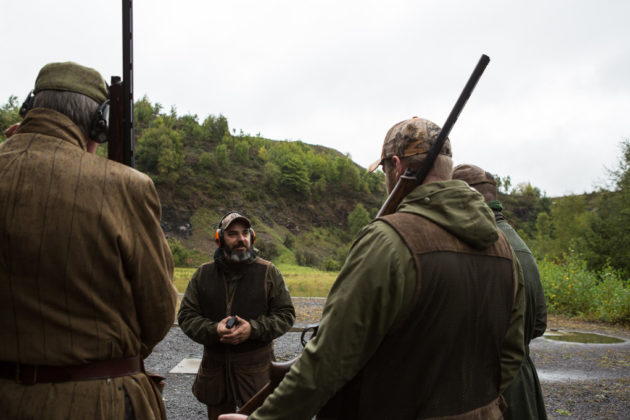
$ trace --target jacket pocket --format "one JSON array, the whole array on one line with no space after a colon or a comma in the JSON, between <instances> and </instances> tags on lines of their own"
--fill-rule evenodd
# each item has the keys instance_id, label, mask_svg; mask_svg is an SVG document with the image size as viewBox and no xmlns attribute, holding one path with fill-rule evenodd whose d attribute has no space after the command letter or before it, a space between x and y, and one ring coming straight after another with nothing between
<instances>
[{"instance_id":1,"label":"jacket pocket","mask_svg":"<svg viewBox=\"0 0 630 420\"><path fill-rule=\"evenodd\" d=\"M192 387L192 392L199 401L207 405L217 405L226 401L226 382L224 366L217 366L204 368L202 365L200 367Z\"/></svg>"},{"instance_id":2,"label":"jacket pocket","mask_svg":"<svg viewBox=\"0 0 630 420\"><path fill-rule=\"evenodd\" d=\"M270 357L262 361L258 360L253 362L234 364L233 369L237 394L240 401L244 403L248 400L269 382L270 378L270 366L271 362Z\"/></svg>"}]
</instances>

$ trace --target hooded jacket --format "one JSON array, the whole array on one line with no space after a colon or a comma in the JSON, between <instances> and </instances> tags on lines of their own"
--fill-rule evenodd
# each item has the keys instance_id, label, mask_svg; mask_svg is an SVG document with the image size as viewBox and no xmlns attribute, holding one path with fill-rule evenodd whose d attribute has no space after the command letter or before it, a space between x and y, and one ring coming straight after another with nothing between
<instances>
[{"instance_id":1,"label":"hooded jacket","mask_svg":"<svg viewBox=\"0 0 630 420\"><path fill-rule=\"evenodd\" d=\"M374 220L359 233L326 302L318 335L306 346L300 358L266 402L251 415L251 419L307 419L312 417L336 392L370 367L374 357L378 355L393 333L404 329L415 306L425 291L418 284L416 261L405 241L386 220ZM500 236L491 211L485 204L480 194L470 188L463 181L446 181L426 184L418 187L403 200L397 211L419 216L427 224L446 233L463 246L482 251L496 243ZM511 290L508 300L509 324L500 339L499 355L479 362L493 364L493 372L500 371L500 383L495 382L493 394L495 398L512 381L519 369L523 355L523 316L524 308L522 275L517 260L511 255L512 262ZM385 401L370 394L370 398L362 398L358 408L363 419L374 415ZM430 350L423 352L430 357L453 345L445 340L423 343ZM401 359L409 352L399 352L394 348L391 355L391 367L399 369ZM435 386L420 374L413 376L420 391ZM422 418L403 410L390 413L398 418ZM484 308L468 308L461 316L466 317ZM427 314L423 324L429 328L432 324L431 314ZM392 375L382 379L387 384L397 384ZM394 373L400 377L412 374L403 369ZM479 409L490 402L477 401ZM413 345L421 345L422 336ZM482 382L490 378L478 378Z\"/></svg>"}]
</instances>

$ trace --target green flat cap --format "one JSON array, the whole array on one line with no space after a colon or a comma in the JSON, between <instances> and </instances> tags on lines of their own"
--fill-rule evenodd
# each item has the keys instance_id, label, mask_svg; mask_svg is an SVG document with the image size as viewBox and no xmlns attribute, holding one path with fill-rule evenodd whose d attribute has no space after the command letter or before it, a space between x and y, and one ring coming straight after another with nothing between
<instances>
[{"instance_id":1,"label":"green flat cap","mask_svg":"<svg viewBox=\"0 0 630 420\"><path fill-rule=\"evenodd\" d=\"M51 63L44 66L40 71L36 80L34 93L44 90L53 90L68 91L82 94L94 99L99 105L109 98L107 85L105 81L97 71L91 68L85 67L73 62L65 62L61 63Z\"/></svg>"}]
</instances>

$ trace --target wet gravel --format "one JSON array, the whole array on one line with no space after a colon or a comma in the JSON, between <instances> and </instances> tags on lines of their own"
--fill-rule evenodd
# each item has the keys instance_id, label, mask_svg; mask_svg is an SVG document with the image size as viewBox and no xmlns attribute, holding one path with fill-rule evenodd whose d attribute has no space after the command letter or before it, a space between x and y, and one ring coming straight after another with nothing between
<instances>
[{"instance_id":1,"label":"wet gravel","mask_svg":"<svg viewBox=\"0 0 630 420\"><path fill-rule=\"evenodd\" d=\"M630 419L630 329L602 324L589 323L550 316L547 329L596 332L625 339L623 344L586 344L559 342L544 338L536 338L530 345L531 354L539 372L547 412L550 419ZM177 326L173 326L165 339L159 343L145 363L148 370L167 377L164 396L168 419L208 419L205 405L198 402L191 392L194 374L168 374L183 358L202 358L203 347L189 339ZM296 326L301 327L317 321L321 314L322 299L294 298L298 315ZM274 353L279 360L286 360L298 355L301 349L300 332L290 332L274 341Z\"/></svg>"},{"instance_id":2,"label":"wet gravel","mask_svg":"<svg viewBox=\"0 0 630 420\"><path fill-rule=\"evenodd\" d=\"M615 344L585 344L554 341L543 337L533 340L530 346L531 354L537 369L541 382L547 414L550 419L630 419L630 330L621 327L556 317L550 317L548 330L592 332L624 339L625 343Z\"/></svg>"}]
</instances>

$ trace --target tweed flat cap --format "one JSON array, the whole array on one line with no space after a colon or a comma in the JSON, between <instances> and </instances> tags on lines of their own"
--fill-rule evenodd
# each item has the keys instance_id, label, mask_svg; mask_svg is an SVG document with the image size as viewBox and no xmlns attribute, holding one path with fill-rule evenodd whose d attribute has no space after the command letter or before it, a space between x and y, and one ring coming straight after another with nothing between
<instances>
[{"instance_id":1,"label":"tweed flat cap","mask_svg":"<svg viewBox=\"0 0 630 420\"><path fill-rule=\"evenodd\" d=\"M107 84L101 75L95 70L91 68L85 67L73 62L64 62L62 63L51 63L46 65L40 70L35 83L34 93L44 90L56 90L73 92L85 95L95 100L99 105L108 99L109 95Z\"/></svg>"}]
</instances>

